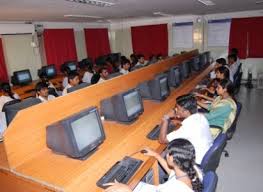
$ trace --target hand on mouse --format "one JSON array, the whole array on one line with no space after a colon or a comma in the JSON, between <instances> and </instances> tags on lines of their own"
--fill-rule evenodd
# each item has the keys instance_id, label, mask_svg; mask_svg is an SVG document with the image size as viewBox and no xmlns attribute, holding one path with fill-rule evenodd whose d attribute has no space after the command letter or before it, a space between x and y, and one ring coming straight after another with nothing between
<instances>
[{"instance_id":1,"label":"hand on mouse","mask_svg":"<svg viewBox=\"0 0 263 192\"><path fill-rule=\"evenodd\" d=\"M147 147L146 147L142 150L145 150L146 153L143 153L144 155L156 157L158 154L158 153L151 149Z\"/></svg>"}]
</instances>

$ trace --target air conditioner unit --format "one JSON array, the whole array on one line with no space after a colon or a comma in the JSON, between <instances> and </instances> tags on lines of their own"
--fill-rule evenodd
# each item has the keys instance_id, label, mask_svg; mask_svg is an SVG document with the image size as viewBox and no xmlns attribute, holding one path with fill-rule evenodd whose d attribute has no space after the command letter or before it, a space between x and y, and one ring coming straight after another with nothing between
<instances>
[{"instance_id":1,"label":"air conditioner unit","mask_svg":"<svg viewBox=\"0 0 263 192\"><path fill-rule=\"evenodd\" d=\"M41 24L36 24L34 25L35 29L35 31L39 37L40 36L43 34L44 30L44 26Z\"/></svg>"}]
</instances>

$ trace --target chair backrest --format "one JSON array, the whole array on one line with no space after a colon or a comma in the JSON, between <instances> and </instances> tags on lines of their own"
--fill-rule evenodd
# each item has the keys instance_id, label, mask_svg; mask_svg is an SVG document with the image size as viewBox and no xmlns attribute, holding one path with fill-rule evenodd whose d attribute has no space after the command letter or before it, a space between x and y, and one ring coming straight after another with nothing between
<instances>
[{"instance_id":1,"label":"chair backrest","mask_svg":"<svg viewBox=\"0 0 263 192\"><path fill-rule=\"evenodd\" d=\"M214 141L213 145L210 148L206 153L202 160L201 165L201 167L204 173L208 172L209 171L214 171L216 170L218 166L220 161L221 155L227 143L227 138L226 134L222 133L220 133L216 138Z\"/></svg>"},{"instance_id":2,"label":"chair backrest","mask_svg":"<svg viewBox=\"0 0 263 192\"><path fill-rule=\"evenodd\" d=\"M218 179L218 177L216 173L212 171L210 171L206 173L203 179L203 188L202 192L215 192L216 190Z\"/></svg>"},{"instance_id":3,"label":"chair backrest","mask_svg":"<svg viewBox=\"0 0 263 192\"><path fill-rule=\"evenodd\" d=\"M227 131L226 133L228 141L229 140L233 137L233 136L236 130L236 127L238 119L242 109L242 103L238 102L236 102L237 107L236 116L234 121L231 126Z\"/></svg>"},{"instance_id":4,"label":"chair backrest","mask_svg":"<svg viewBox=\"0 0 263 192\"><path fill-rule=\"evenodd\" d=\"M7 106L15 104L21 102L21 100L19 99L15 99L13 100L12 100L8 102L7 102L3 105L2 112L6 112L6 110Z\"/></svg>"}]
</instances>

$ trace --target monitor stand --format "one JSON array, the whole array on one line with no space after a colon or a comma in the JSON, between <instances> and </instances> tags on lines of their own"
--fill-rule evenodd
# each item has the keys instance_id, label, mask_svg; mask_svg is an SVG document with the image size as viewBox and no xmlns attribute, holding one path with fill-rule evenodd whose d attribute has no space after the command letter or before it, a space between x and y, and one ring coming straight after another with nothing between
<instances>
[{"instance_id":1,"label":"monitor stand","mask_svg":"<svg viewBox=\"0 0 263 192\"><path fill-rule=\"evenodd\" d=\"M86 155L82 157L77 158L75 159L82 160L83 161L87 159L95 153L98 149L98 147L95 148Z\"/></svg>"}]
</instances>

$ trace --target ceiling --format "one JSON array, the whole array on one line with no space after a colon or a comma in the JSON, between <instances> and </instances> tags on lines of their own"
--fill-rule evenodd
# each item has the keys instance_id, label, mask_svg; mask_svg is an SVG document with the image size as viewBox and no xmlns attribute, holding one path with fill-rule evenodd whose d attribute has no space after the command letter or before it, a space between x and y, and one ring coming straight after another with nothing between
<instances>
[{"instance_id":1,"label":"ceiling","mask_svg":"<svg viewBox=\"0 0 263 192\"><path fill-rule=\"evenodd\" d=\"M109 7L99 7L62 0L0 0L0 20L3 21L60 21L66 22L70 21L79 22L98 22L98 20L103 20L103 21L126 18L154 17L153 12L161 12L172 15L198 15L220 13L263 9L263 3L259 4L255 4L257 0L211 0L217 5L213 6L206 6L196 0L108 0L108 2L115 2L116 5ZM76 18L66 18L63 16L68 14L75 15L86 15L102 17L104 19Z\"/></svg>"}]
</instances>

